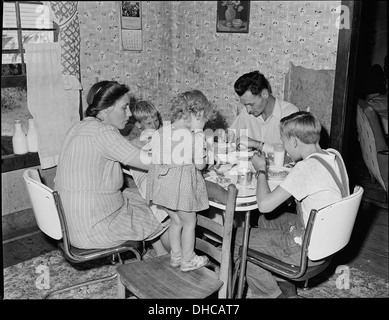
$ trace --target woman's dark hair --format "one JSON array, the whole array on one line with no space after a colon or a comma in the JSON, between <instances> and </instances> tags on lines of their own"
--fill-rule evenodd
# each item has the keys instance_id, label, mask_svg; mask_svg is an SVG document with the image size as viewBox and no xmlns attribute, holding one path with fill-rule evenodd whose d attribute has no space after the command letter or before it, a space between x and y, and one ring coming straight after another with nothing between
<instances>
[{"instance_id":1,"label":"woman's dark hair","mask_svg":"<svg viewBox=\"0 0 389 320\"><path fill-rule=\"evenodd\" d=\"M237 96L242 96L247 90L251 91L252 94L255 95L261 94L262 90L267 89L271 94L271 89L270 85L268 81L264 76L263 74L258 71L252 71L254 72L247 73L238 78L234 85L235 92L239 95Z\"/></svg>"},{"instance_id":2,"label":"woman's dark hair","mask_svg":"<svg viewBox=\"0 0 389 320\"><path fill-rule=\"evenodd\" d=\"M108 81L106 80L95 83L90 89L86 98L87 103L88 107L85 112L86 116L96 117L99 111L103 110L111 106L119 99L125 94L129 92L129 88L125 85L119 83L115 81Z\"/></svg>"}]
</instances>

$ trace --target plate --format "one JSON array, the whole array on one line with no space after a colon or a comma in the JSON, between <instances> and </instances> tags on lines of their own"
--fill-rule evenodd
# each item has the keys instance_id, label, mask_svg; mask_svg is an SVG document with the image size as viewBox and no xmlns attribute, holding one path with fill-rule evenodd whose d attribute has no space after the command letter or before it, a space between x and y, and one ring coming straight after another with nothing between
<instances>
[{"instance_id":1,"label":"plate","mask_svg":"<svg viewBox=\"0 0 389 320\"><path fill-rule=\"evenodd\" d=\"M221 166L217 168L215 165L214 170L218 175L223 174L230 170L232 168L233 164L221 164L223 165L219 165Z\"/></svg>"},{"instance_id":2,"label":"plate","mask_svg":"<svg viewBox=\"0 0 389 320\"><path fill-rule=\"evenodd\" d=\"M284 180L291 170L291 168L280 166L274 166L270 165L267 171L268 175L268 179L271 180L281 181Z\"/></svg>"}]
</instances>

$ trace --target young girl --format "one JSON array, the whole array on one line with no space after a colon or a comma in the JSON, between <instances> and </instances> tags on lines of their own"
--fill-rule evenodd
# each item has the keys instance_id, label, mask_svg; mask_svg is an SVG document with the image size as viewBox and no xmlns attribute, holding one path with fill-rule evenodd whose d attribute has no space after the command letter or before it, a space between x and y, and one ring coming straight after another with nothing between
<instances>
[{"instance_id":1,"label":"young girl","mask_svg":"<svg viewBox=\"0 0 389 320\"><path fill-rule=\"evenodd\" d=\"M201 171L205 167L207 162L205 137L202 130L207 120L211 118L213 114L212 106L203 93L197 90L192 90L180 94L172 100L171 117L172 123L165 124L162 128L155 132L151 139L152 163L148 172L146 200L165 207L170 215L171 221L169 229L169 239L171 243L171 267L180 267L181 271L187 271L194 270L206 265L208 261L207 256L199 256L194 253L196 213L209 208L207 191Z\"/></svg>"}]
</instances>

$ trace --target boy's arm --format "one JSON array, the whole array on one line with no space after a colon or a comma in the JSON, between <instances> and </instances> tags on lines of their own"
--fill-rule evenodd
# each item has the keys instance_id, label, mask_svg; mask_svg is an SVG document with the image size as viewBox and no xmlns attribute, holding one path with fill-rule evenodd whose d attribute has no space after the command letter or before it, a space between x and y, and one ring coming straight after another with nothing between
<instances>
[{"instance_id":1,"label":"boy's arm","mask_svg":"<svg viewBox=\"0 0 389 320\"><path fill-rule=\"evenodd\" d=\"M267 179L267 171L266 160L264 154L255 153L251 160L254 167L256 171L257 185L256 193L258 208L259 211L265 213L272 211L284 202L290 198L291 194L281 187L277 187L272 191L270 190L269 185Z\"/></svg>"}]
</instances>

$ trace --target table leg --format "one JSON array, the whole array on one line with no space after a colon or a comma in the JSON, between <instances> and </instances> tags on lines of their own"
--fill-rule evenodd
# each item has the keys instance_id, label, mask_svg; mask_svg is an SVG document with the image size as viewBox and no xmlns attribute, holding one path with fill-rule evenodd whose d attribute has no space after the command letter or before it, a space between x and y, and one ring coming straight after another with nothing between
<instances>
[{"instance_id":1,"label":"table leg","mask_svg":"<svg viewBox=\"0 0 389 320\"><path fill-rule=\"evenodd\" d=\"M242 245L242 252L240 270L238 286L237 298L241 300L242 296L244 285L245 272L246 268L247 257L248 243L249 238L250 218L250 210L248 210L245 215L245 219L243 236Z\"/></svg>"}]
</instances>

